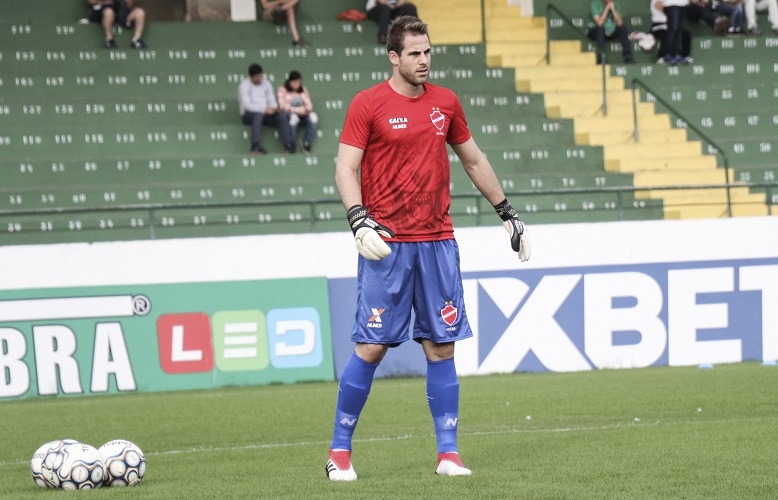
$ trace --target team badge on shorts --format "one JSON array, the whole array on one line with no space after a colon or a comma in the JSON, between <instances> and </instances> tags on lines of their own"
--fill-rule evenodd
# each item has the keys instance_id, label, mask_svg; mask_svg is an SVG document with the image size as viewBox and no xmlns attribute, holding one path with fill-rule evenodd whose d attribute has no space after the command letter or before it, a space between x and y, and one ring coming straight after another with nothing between
<instances>
[{"instance_id":1,"label":"team badge on shorts","mask_svg":"<svg viewBox=\"0 0 778 500\"><path fill-rule=\"evenodd\" d=\"M451 302L447 302L445 307L441 309L440 313L443 320L447 325L452 326L456 322L458 315L458 310Z\"/></svg>"}]
</instances>

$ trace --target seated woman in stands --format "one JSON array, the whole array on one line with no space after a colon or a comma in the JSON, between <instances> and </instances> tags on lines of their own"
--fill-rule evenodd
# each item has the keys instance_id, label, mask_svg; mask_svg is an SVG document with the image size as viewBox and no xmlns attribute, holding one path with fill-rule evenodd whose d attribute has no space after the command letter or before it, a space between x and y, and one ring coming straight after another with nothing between
<instances>
[{"instance_id":1,"label":"seated woman in stands","mask_svg":"<svg viewBox=\"0 0 778 500\"><path fill-rule=\"evenodd\" d=\"M313 110L313 104L309 93L302 83L302 76L299 71L293 70L289 74L284 84L278 87L277 98L278 104L281 111L289 114L289 123L292 140L296 137L297 128L301 124L305 125L305 130L301 145L304 154L310 154L313 140L315 136L318 119L317 115Z\"/></svg>"}]
</instances>

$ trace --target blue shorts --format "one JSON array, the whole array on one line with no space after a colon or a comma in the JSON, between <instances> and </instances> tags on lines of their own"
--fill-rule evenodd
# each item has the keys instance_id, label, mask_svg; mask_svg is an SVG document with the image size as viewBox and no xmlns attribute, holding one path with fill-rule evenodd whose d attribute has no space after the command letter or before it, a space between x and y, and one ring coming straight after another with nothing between
<instances>
[{"instance_id":1,"label":"blue shorts","mask_svg":"<svg viewBox=\"0 0 778 500\"><path fill-rule=\"evenodd\" d=\"M379 261L371 261L359 256L357 312L351 338L354 342L397 346L410 338L411 311L415 313L413 339L419 342L423 339L429 339L436 343L452 342L473 337L465 312L458 246L454 239L441 241L410 243L397 243L387 242L393 252L389 256Z\"/></svg>"}]
</instances>

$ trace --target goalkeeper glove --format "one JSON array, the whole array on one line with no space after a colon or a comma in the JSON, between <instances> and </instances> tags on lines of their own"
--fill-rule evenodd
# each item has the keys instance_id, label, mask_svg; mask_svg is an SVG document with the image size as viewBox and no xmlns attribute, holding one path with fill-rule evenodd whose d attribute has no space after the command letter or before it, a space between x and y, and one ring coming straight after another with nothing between
<instances>
[{"instance_id":1,"label":"goalkeeper glove","mask_svg":"<svg viewBox=\"0 0 778 500\"><path fill-rule=\"evenodd\" d=\"M368 215L368 211L366 207L362 205L355 205L350 208L347 213L347 218L355 238L356 247L360 255L370 260L379 260L389 255L391 250L381 237L391 238L396 235L391 229L375 221L373 215Z\"/></svg>"},{"instance_id":2,"label":"goalkeeper glove","mask_svg":"<svg viewBox=\"0 0 778 500\"><path fill-rule=\"evenodd\" d=\"M503 221L503 225L509 233L511 244L513 251L517 252L519 259L523 262L529 260L531 252L530 242L527 233L527 229L524 224L520 219L516 211L508 200L505 198L502 202L494 206L497 213Z\"/></svg>"}]
</instances>

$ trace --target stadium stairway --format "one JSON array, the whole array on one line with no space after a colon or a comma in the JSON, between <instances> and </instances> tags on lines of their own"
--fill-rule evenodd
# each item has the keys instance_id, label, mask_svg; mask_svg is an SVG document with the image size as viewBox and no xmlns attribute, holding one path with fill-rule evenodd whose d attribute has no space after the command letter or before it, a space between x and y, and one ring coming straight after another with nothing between
<instances>
[{"instance_id":1,"label":"stadium stairway","mask_svg":"<svg viewBox=\"0 0 778 500\"><path fill-rule=\"evenodd\" d=\"M560 18L548 24L545 17L522 17L518 7L507 6L504 0L488 0L486 10L487 63L492 66L514 68L516 75L516 87L519 92L543 93L548 117L573 119L575 126L575 144L604 147L604 168L608 171L633 173L635 187L667 187L667 189L649 189L637 191L636 196L664 200L664 218L720 217L728 215L727 204L731 203L733 216L763 215L769 212L764 193L754 192L745 187L705 190L680 188L687 186L725 183L727 179L733 179L734 171L725 172L699 141L688 141L686 130L675 128L668 114L656 112L653 101L642 101L635 104L640 134L634 134L632 91L626 87L631 77L660 73L660 67L655 71L648 55L639 54L641 64L633 66L621 65L606 65L607 114L603 110L602 68L596 65L593 51L583 51L579 40L556 40L553 32L549 46L549 61L547 65L545 43L548 27L562 31L565 27ZM630 20L635 27L651 25L644 17L635 16ZM618 48L609 47L609 60L620 59L620 54ZM577 14L581 11L580 5L566 2L564 7ZM573 17L574 26L585 27L586 19ZM670 75L676 74L681 68L665 67ZM702 39L701 46L711 45L710 40Z\"/></svg>"}]
</instances>

